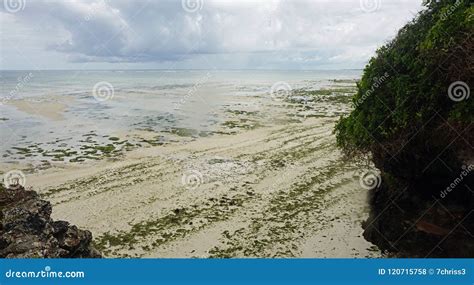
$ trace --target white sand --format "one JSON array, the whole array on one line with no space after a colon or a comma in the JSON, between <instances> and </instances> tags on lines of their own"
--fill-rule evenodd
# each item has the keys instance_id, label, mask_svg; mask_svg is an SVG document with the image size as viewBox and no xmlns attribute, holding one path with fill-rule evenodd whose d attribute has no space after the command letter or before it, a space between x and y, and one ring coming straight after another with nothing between
<instances>
[{"instance_id":1,"label":"white sand","mask_svg":"<svg viewBox=\"0 0 474 285\"><path fill-rule=\"evenodd\" d=\"M102 161L92 164L50 169L40 174L28 176L28 184L43 193L51 193L46 197L54 203L53 218L66 220L92 231L97 241L105 245L110 238L104 238L104 232L121 238L118 243L104 251L109 256L166 257L206 257L213 256L236 257L362 257L379 255L368 249L372 246L362 238L360 223L366 216L366 194L354 176L356 168L345 163L335 145L332 133L335 118L310 118L301 123L283 124L242 132L236 135L218 135L185 143L137 150L129 153L125 159L117 162ZM200 181L194 190L181 183L187 174L194 175Z\"/></svg>"},{"instance_id":2,"label":"white sand","mask_svg":"<svg viewBox=\"0 0 474 285\"><path fill-rule=\"evenodd\" d=\"M367 217L366 191L359 186L356 172L358 168L344 159L335 145L335 138L332 132L339 113L349 111L348 105L319 101L310 106L282 103L255 97L236 98L240 101L248 100L248 104L242 106L242 111L255 106L258 113L221 113L230 121L250 125L250 129L240 128L223 128L223 132L236 134L216 134L209 137L181 141L165 145L134 150L118 160L106 160L81 163L65 163L27 176L27 183L53 203L53 218L65 220L92 231L97 244L106 256L114 257L377 257L381 254L362 238L361 222ZM314 114L314 117L301 117L294 114ZM325 118L322 114L335 114Z\"/></svg>"}]
</instances>

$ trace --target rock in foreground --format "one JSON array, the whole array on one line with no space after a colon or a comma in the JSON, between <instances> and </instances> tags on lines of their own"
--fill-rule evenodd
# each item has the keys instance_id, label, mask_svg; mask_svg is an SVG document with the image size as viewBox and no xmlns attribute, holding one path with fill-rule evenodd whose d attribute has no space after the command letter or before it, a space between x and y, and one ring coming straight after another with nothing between
<instances>
[{"instance_id":1,"label":"rock in foreground","mask_svg":"<svg viewBox=\"0 0 474 285\"><path fill-rule=\"evenodd\" d=\"M52 212L52 207L50 202L40 199L39 195L34 191L29 191L20 186L11 189L0 189L0 257L5 258L100 258L101 254L91 246L92 236L91 231L81 230L65 221L53 221L50 216Z\"/></svg>"}]
</instances>

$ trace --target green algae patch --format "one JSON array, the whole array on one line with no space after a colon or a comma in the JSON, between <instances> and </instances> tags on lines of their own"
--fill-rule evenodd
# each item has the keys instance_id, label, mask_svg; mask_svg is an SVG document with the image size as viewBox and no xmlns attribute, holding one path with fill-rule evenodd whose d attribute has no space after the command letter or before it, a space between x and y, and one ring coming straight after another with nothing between
<instances>
[{"instance_id":1,"label":"green algae patch","mask_svg":"<svg viewBox=\"0 0 474 285\"><path fill-rule=\"evenodd\" d=\"M230 197L226 195L219 198L209 198L208 202L204 204L198 204L183 208L178 208L159 218L135 224L131 226L130 230L113 233L108 232L96 238L94 242L98 249L107 254L120 255L120 251L133 249L135 245L145 240L149 241L148 248L151 249L176 239L181 238L204 227L209 224L226 219L248 200L255 197L253 191L251 195L247 193L240 193Z\"/></svg>"}]
</instances>

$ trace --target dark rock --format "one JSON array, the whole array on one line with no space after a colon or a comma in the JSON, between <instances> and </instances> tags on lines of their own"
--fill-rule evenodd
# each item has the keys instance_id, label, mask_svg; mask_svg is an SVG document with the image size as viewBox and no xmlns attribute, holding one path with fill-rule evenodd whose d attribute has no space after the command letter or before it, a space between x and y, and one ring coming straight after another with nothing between
<instances>
[{"instance_id":1,"label":"dark rock","mask_svg":"<svg viewBox=\"0 0 474 285\"><path fill-rule=\"evenodd\" d=\"M50 216L52 212L52 208L50 202L40 199L39 195L34 191L28 191L21 187L14 189L0 189L0 257L7 258L100 258L101 254L91 246L92 238L91 231L81 230L65 221L53 221Z\"/></svg>"},{"instance_id":2,"label":"dark rock","mask_svg":"<svg viewBox=\"0 0 474 285\"><path fill-rule=\"evenodd\" d=\"M395 186L383 181L380 186L373 191L370 203L371 207L370 217L364 224L364 237L369 241L375 244L381 249L393 256L400 257L431 257L470 258L474 257L474 212L470 204L462 204L455 198L450 197L426 199L423 195L423 191L417 191L410 186ZM459 185L457 191L461 191L465 185L472 185L472 177L464 179L464 185ZM438 186L437 189L443 189L443 186ZM448 185L447 181L440 185ZM405 189L402 193L399 189Z\"/></svg>"}]
</instances>

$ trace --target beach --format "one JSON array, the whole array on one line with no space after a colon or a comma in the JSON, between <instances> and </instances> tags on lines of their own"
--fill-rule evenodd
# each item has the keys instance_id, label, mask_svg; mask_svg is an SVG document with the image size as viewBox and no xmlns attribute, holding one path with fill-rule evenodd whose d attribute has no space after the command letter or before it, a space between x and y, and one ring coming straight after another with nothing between
<instances>
[{"instance_id":1,"label":"beach","mask_svg":"<svg viewBox=\"0 0 474 285\"><path fill-rule=\"evenodd\" d=\"M98 127L92 132L85 127L68 141L61 141L61 137L53 136L63 148L50 149L45 157L45 146L28 142L29 147L13 144L17 151L1 161L6 169L22 169L26 174L26 183L53 204L53 219L66 220L93 233L95 246L107 257L199 257L380 257L380 251L362 237L361 223L368 217L367 191L358 183L363 166L344 157L336 147L333 128L340 115L351 112L350 98L355 91L355 78L353 74L339 78L331 74L324 79L291 83L291 88L272 93L270 84L255 83L256 88L250 91L235 86L231 98L221 95L228 94L230 89L200 75L201 80L184 89L183 95L169 105L185 113L202 113L157 130L163 120L133 129L122 128L114 130ZM43 103L42 108L53 108L52 116L40 116L49 124L70 123L71 106L87 97L49 100L55 103ZM19 99L8 104L15 112L34 113L21 101L32 99ZM116 89L113 103L126 106L128 98ZM213 123L195 125L197 117ZM152 95L135 95L151 100ZM118 120L110 125L121 125ZM239 86L247 86L243 80Z\"/></svg>"}]
</instances>

